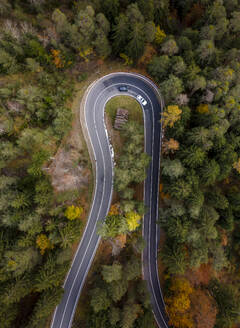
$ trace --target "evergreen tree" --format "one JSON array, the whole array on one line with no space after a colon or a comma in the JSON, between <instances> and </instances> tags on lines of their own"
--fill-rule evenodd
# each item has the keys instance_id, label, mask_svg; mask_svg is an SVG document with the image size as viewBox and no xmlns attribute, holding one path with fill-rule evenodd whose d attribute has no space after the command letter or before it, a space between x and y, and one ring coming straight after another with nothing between
<instances>
[{"instance_id":1,"label":"evergreen tree","mask_svg":"<svg viewBox=\"0 0 240 328\"><path fill-rule=\"evenodd\" d=\"M44 323L46 326L46 321L49 316L52 312L57 304L59 304L60 301L62 297L63 291L62 287L57 287L57 288L49 290L42 294L34 308L33 313L30 320L28 325L27 328L34 327L44 327Z\"/></svg>"},{"instance_id":2,"label":"evergreen tree","mask_svg":"<svg viewBox=\"0 0 240 328\"><path fill-rule=\"evenodd\" d=\"M184 253L184 249L180 245L176 245L172 244L171 246L167 246L167 245L164 247L162 255L162 259L165 265L167 265L168 269L171 274L183 274L185 271L187 263L185 254Z\"/></svg>"},{"instance_id":3,"label":"evergreen tree","mask_svg":"<svg viewBox=\"0 0 240 328\"><path fill-rule=\"evenodd\" d=\"M126 15L122 14L121 14L117 17L116 21L116 25L113 28L113 49L115 53L120 53L125 47L127 43L129 35L129 31L128 19Z\"/></svg>"},{"instance_id":4,"label":"evergreen tree","mask_svg":"<svg viewBox=\"0 0 240 328\"><path fill-rule=\"evenodd\" d=\"M180 157L182 160L183 164L184 164L192 168L194 168L198 167L202 165L206 157L206 154L201 148L194 145L193 146L187 147L179 152Z\"/></svg>"},{"instance_id":5,"label":"evergreen tree","mask_svg":"<svg viewBox=\"0 0 240 328\"><path fill-rule=\"evenodd\" d=\"M160 82L163 78L167 77L168 71L168 69L170 65L170 60L168 56L164 55L159 57L154 57L148 66L148 71L156 80Z\"/></svg>"},{"instance_id":6,"label":"evergreen tree","mask_svg":"<svg viewBox=\"0 0 240 328\"><path fill-rule=\"evenodd\" d=\"M104 13L109 20L113 23L115 18L116 18L119 12L119 0L105 0L101 1L101 6Z\"/></svg>"},{"instance_id":7,"label":"evergreen tree","mask_svg":"<svg viewBox=\"0 0 240 328\"><path fill-rule=\"evenodd\" d=\"M130 40L126 47L127 53L135 62L143 53L144 49L145 34L144 29L144 25L141 23L136 22L132 27L132 29L129 35L129 38Z\"/></svg>"},{"instance_id":8,"label":"evergreen tree","mask_svg":"<svg viewBox=\"0 0 240 328\"><path fill-rule=\"evenodd\" d=\"M110 306L111 302L107 294L107 293L106 289L104 289L96 288L92 290L91 295L91 301L90 303L95 313L97 313L102 310L105 310Z\"/></svg>"}]
</instances>

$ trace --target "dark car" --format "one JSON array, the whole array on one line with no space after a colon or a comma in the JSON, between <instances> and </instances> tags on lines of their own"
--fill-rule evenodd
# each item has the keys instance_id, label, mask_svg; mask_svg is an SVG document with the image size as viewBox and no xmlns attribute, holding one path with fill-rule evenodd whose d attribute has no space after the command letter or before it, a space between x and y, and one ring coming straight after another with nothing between
<instances>
[{"instance_id":1,"label":"dark car","mask_svg":"<svg viewBox=\"0 0 240 328\"><path fill-rule=\"evenodd\" d=\"M126 86L121 86L117 89L119 89L119 91L123 92L127 92L128 91L128 87Z\"/></svg>"}]
</instances>

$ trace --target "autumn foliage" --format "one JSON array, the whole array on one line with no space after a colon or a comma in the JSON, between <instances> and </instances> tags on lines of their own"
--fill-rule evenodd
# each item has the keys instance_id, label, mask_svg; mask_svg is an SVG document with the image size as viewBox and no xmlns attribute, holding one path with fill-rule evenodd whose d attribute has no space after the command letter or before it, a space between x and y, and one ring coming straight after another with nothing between
<instances>
[{"instance_id":1,"label":"autumn foliage","mask_svg":"<svg viewBox=\"0 0 240 328\"><path fill-rule=\"evenodd\" d=\"M191 303L190 296L192 294L193 290L189 282L184 278L176 278L171 280L171 284L170 291L171 295L166 298L166 302L167 312L169 316L169 324L177 328L193 328L193 322L189 311Z\"/></svg>"},{"instance_id":2,"label":"autumn foliage","mask_svg":"<svg viewBox=\"0 0 240 328\"><path fill-rule=\"evenodd\" d=\"M133 60L125 54L124 53L120 53L120 57L124 60L124 65L129 66L131 66L133 64Z\"/></svg>"},{"instance_id":3,"label":"autumn foliage","mask_svg":"<svg viewBox=\"0 0 240 328\"><path fill-rule=\"evenodd\" d=\"M84 59L86 63L87 62L89 61L89 58L88 58L93 52L93 48L91 47L88 48L83 50L82 49L79 53L80 57Z\"/></svg>"},{"instance_id":4,"label":"autumn foliage","mask_svg":"<svg viewBox=\"0 0 240 328\"><path fill-rule=\"evenodd\" d=\"M162 144L162 150L164 154L174 153L175 151L179 149L179 143L178 141L173 139L173 138L168 139L170 140L164 140Z\"/></svg>"},{"instance_id":5,"label":"autumn foliage","mask_svg":"<svg viewBox=\"0 0 240 328\"><path fill-rule=\"evenodd\" d=\"M165 127L169 126L171 129L174 125L174 123L178 121L181 117L182 110L176 105L168 105L166 109L163 114L163 126Z\"/></svg>"},{"instance_id":6,"label":"autumn foliage","mask_svg":"<svg viewBox=\"0 0 240 328\"><path fill-rule=\"evenodd\" d=\"M74 220L78 218L80 218L81 215L83 211L83 208L81 207L76 206L72 205L70 206L68 206L65 212L65 216L70 220Z\"/></svg>"},{"instance_id":7,"label":"autumn foliage","mask_svg":"<svg viewBox=\"0 0 240 328\"><path fill-rule=\"evenodd\" d=\"M60 50L52 49L51 48L51 53L53 57L53 62L57 69L58 68L63 68L65 63L66 62L62 60L60 56Z\"/></svg>"},{"instance_id":8,"label":"autumn foliage","mask_svg":"<svg viewBox=\"0 0 240 328\"><path fill-rule=\"evenodd\" d=\"M156 30L155 37L155 41L157 44L161 44L166 37L166 35L163 29L162 31L159 25L158 27L157 25Z\"/></svg>"},{"instance_id":9,"label":"autumn foliage","mask_svg":"<svg viewBox=\"0 0 240 328\"><path fill-rule=\"evenodd\" d=\"M163 184L160 184L159 187L160 195L161 199L165 200L163 199L169 199L170 197L170 195L166 193L163 192Z\"/></svg>"},{"instance_id":10,"label":"autumn foliage","mask_svg":"<svg viewBox=\"0 0 240 328\"><path fill-rule=\"evenodd\" d=\"M46 249L52 249L53 247L52 243L51 242L45 234L41 234L37 237L36 242L37 246L40 250L40 253L43 255L45 253Z\"/></svg>"},{"instance_id":11,"label":"autumn foliage","mask_svg":"<svg viewBox=\"0 0 240 328\"><path fill-rule=\"evenodd\" d=\"M190 26L195 22L200 19L203 14L204 14L204 10L199 3L195 3L192 7L189 13L185 16L184 21L184 22L186 26Z\"/></svg>"},{"instance_id":12,"label":"autumn foliage","mask_svg":"<svg viewBox=\"0 0 240 328\"><path fill-rule=\"evenodd\" d=\"M204 264L205 263L201 264L199 268L193 271L194 270L189 270L186 272L187 278L190 282L190 283L196 287L202 285L203 285L207 286L209 283L213 274L213 269L210 263Z\"/></svg>"},{"instance_id":13,"label":"autumn foliage","mask_svg":"<svg viewBox=\"0 0 240 328\"><path fill-rule=\"evenodd\" d=\"M197 328L213 328L215 325L217 310L215 302L213 298L208 294L204 291L200 289L198 289L191 294L190 299L191 297L192 309L192 314L194 322L194 327Z\"/></svg>"},{"instance_id":14,"label":"autumn foliage","mask_svg":"<svg viewBox=\"0 0 240 328\"><path fill-rule=\"evenodd\" d=\"M233 164L233 168L237 170L238 173L240 173L240 159L239 157L238 161Z\"/></svg>"},{"instance_id":15,"label":"autumn foliage","mask_svg":"<svg viewBox=\"0 0 240 328\"><path fill-rule=\"evenodd\" d=\"M131 211L127 213L126 214L126 219L129 231L133 231L137 229L136 228L140 225L141 216L137 213L135 211Z\"/></svg>"},{"instance_id":16,"label":"autumn foliage","mask_svg":"<svg viewBox=\"0 0 240 328\"><path fill-rule=\"evenodd\" d=\"M119 213L119 205L120 204L116 203L112 205L111 205L108 215L111 215L109 216L114 215L118 215Z\"/></svg>"},{"instance_id":17,"label":"autumn foliage","mask_svg":"<svg viewBox=\"0 0 240 328\"><path fill-rule=\"evenodd\" d=\"M197 110L200 114L204 114L209 112L209 108L208 104L201 104L197 107Z\"/></svg>"},{"instance_id":18,"label":"autumn foliage","mask_svg":"<svg viewBox=\"0 0 240 328\"><path fill-rule=\"evenodd\" d=\"M156 55L156 51L152 45L151 44L147 44L145 48L145 50L141 58L139 59L138 64L144 66L148 64L149 64L149 63L154 55Z\"/></svg>"}]
</instances>

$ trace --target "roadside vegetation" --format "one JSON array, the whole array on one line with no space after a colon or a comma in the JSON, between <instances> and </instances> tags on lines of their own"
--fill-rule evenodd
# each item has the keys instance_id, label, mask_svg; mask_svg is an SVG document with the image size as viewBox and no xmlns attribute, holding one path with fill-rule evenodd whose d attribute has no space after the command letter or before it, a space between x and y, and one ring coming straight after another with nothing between
<instances>
[{"instance_id":1,"label":"roadside vegetation","mask_svg":"<svg viewBox=\"0 0 240 328\"><path fill-rule=\"evenodd\" d=\"M240 4L238 0L189 0L185 1L153 0L122 0L46 1L0 0L0 229L1 260L0 265L0 323L3 328L45 328L62 294L61 286L70 264L74 242L79 240L89 204L90 195L86 198L90 165L86 150L71 143L69 137L77 120L72 105L78 88L85 88L84 81L106 63L122 63L126 68L147 74L158 84L166 104L163 120L164 131L160 193L161 199L159 223L166 234L166 242L159 254L159 259L164 267L165 298L171 326L177 328L228 328L239 322L240 302L239 259L240 240L239 231L240 203L240 97ZM118 237L125 247L112 247L115 255L109 257L108 262L98 267L91 289L91 312L84 323L85 327L114 327L127 328L152 327L152 319L139 271L130 276L122 268L134 262L132 269L139 267L142 242L140 238L142 216L145 208L137 195L149 159L143 154L143 129L135 114L121 132L125 151L117 159L115 186L118 195L104 224L98 229L115 246ZM125 100L114 99L123 107ZM59 168L56 163L66 163ZM108 109L113 117L114 109Z\"/></svg>"},{"instance_id":2,"label":"roadside vegetation","mask_svg":"<svg viewBox=\"0 0 240 328\"><path fill-rule=\"evenodd\" d=\"M149 157L144 152L143 114L140 106L134 99L124 96L112 98L106 105L106 119L112 121L108 126L108 132L111 136L111 141L114 149L116 164L114 171L114 187L115 191L114 200L107 217L98 225L98 232L104 242L109 244L111 251L108 256L94 266L94 272L91 276L85 306L80 302L81 307L87 307L83 313L80 308L75 317L73 327L79 327L83 325L87 327L130 327L155 327L154 319L152 314L150 300L146 284L142 279L141 260L141 255L144 245L144 241L142 237L142 218L145 211L143 201L138 199L136 191L145 179L145 172L149 162ZM112 128L116 114L116 110L121 107L129 111L129 119L118 132ZM119 143L124 147L122 151L117 150Z\"/></svg>"},{"instance_id":3,"label":"roadside vegetation","mask_svg":"<svg viewBox=\"0 0 240 328\"><path fill-rule=\"evenodd\" d=\"M111 119L111 124L114 125L114 122L116 117L117 109L119 108L130 109L128 113L128 117L129 121L132 121L137 122L141 125L143 125L143 118L141 106L139 104L135 99L129 96L123 95L125 96L117 96L110 99L107 103L105 109L105 111L110 119Z\"/></svg>"},{"instance_id":4,"label":"roadside vegetation","mask_svg":"<svg viewBox=\"0 0 240 328\"><path fill-rule=\"evenodd\" d=\"M159 223L166 233L167 239L159 255L161 262L166 268L165 298L170 321L173 326L181 328L202 327L213 327L220 328L231 327L238 322L240 309L239 252L239 235L240 163L240 100L239 96L240 84L240 47L238 35L240 30L239 18L240 10L239 3L232 1L214 1L207 4L198 2L191 7L176 4L178 17L175 21L176 26L159 47L155 56L149 63L147 70L158 83L165 100L166 107L163 117L163 124L165 129L162 150L161 175L161 204ZM181 33L174 32L177 26L181 26ZM205 280L200 279L204 274Z\"/></svg>"}]
</instances>

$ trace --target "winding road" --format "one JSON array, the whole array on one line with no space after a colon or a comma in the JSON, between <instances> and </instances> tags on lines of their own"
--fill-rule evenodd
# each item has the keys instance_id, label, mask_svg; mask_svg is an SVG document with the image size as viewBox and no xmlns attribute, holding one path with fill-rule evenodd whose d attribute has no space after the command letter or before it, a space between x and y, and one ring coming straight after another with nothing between
<instances>
[{"instance_id":1,"label":"winding road","mask_svg":"<svg viewBox=\"0 0 240 328\"><path fill-rule=\"evenodd\" d=\"M111 203L113 188L113 160L106 128L104 121L104 111L105 105L110 98L119 95L126 95L134 97L140 95L147 100L147 106L142 106L144 117L145 141L145 150L152 159L147 172L147 177L144 184L144 202L148 209L143 221L143 236L146 242L146 245L142 254L144 279L147 281L148 287L151 297L153 312L157 323L160 328L168 328L168 322L158 276L157 259L157 245L160 231L156 222L158 218L158 203L161 133L162 130L159 121L163 106L163 102L157 88L152 81L141 75L137 74L117 72L104 76L93 83L87 90L83 102L81 117L88 146L94 166L95 166L96 178L93 201L87 224L84 233L65 281L64 286L64 294L60 304L57 307L52 318L51 328L70 328L72 323L75 311L81 291L101 238L96 234L97 228L97 222L105 217L109 210ZM117 89L122 85L128 85L128 92L121 92Z\"/></svg>"}]
</instances>

